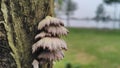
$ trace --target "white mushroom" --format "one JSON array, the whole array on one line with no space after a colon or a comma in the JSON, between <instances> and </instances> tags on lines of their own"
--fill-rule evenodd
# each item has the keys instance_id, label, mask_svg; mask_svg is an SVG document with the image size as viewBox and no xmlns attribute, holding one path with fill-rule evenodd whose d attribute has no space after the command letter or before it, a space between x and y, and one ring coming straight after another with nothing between
<instances>
[{"instance_id":1,"label":"white mushroom","mask_svg":"<svg viewBox=\"0 0 120 68\"><path fill-rule=\"evenodd\" d=\"M33 43L32 50L33 54L36 50L37 52L37 49L41 47L41 48L46 49L47 47L50 51L63 50L61 49L67 50L67 46L64 40L59 39L59 38L46 37L40 40L34 44Z\"/></svg>"},{"instance_id":2,"label":"white mushroom","mask_svg":"<svg viewBox=\"0 0 120 68\"><path fill-rule=\"evenodd\" d=\"M39 22L38 26L38 30L40 30L46 26L54 25L58 25L61 26L59 25L63 26L64 26L64 25L61 20L53 17L47 16L47 17L40 22Z\"/></svg>"},{"instance_id":3,"label":"white mushroom","mask_svg":"<svg viewBox=\"0 0 120 68\"><path fill-rule=\"evenodd\" d=\"M49 26L48 28L47 26L45 30L49 33L50 33L55 36L57 35L58 36L67 35L69 31L64 27L62 26L57 27L53 26Z\"/></svg>"},{"instance_id":4,"label":"white mushroom","mask_svg":"<svg viewBox=\"0 0 120 68\"><path fill-rule=\"evenodd\" d=\"M40 55L39 53L38 59L43 59L47 61L58 61L63 59L64 58L64 54L62 50L59 51L47 52L46 51L41 53Z\"/></svg>"},{"instance_id":5,"label":"white mushroom","mask_svg":"<svg viewBox=\"0 0 120 68\"><path fill-rule=\"evenodd\" d=\"M38 34L35 36L35 39L42 38L46 36L51 37L51 34L50 33L42 32Z\"/></svg>"},{"instance_id":6,"label":"white mushroom","mask_svg":"<svg viewBox=\"0 0 120 68\"><path fill-rule=\"evenodd\" d=\"M49 16L45 16L47 17L44 19L40 22L39 22L38 26L38 30L42 31L35 36L35 40L37 40L37 42L32 45L32 53L34 54L38 54L34 56L36 57L35 58L38 60L34 60L32 64L33 64L34 68L38 68L38 64L48 63L52 61L58 61L62 59L63 59L64 55L63 50L67 50L67 46L64 40L60 39L61 36L66 35L67 35L69 31L65 28L63 22L59 19Z\"/></svg>"}]
</instances>

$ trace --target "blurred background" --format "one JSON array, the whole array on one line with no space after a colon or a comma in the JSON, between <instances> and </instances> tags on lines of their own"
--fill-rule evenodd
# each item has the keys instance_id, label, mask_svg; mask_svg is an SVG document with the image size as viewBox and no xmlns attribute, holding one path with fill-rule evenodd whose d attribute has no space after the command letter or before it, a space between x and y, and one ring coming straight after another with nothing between
<instances>
[{"instance_id":1,"label":"blurred background","mask_svg":"<svg viewBox=\"0 0 120 68\"><path fill-rule=\"evenodd\" d=\"M68 45L69 50L65 52L65 57L62 61L58 62L56 62L54 67L57 68L120 68L120 28L120 0L55 0L55 14L58 18L62 19L65 25L69 30L70 32L68 36L67 37L63 37L66 41Z\"/></svg>"}]
</instances>

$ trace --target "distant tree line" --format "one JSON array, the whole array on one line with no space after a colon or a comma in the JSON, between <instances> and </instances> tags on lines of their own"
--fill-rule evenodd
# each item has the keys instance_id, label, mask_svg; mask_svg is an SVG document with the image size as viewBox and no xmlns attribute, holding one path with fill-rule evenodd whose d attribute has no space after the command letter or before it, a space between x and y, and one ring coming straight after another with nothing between
<instances>
[{"instance_id":1,"label":"distant tree line","mask_svg":"<svg viewBox=\"0 0 120 68\"><path fill-rule=\"evenodd\" d=\"M95 15L94 20L99 21L106 21L111 19L112 18L108 15L106 15L106 12L103 4L100 4L97 8L96 13L96 17Z\"/></svg>"},{"instance_id":2,"label":"distant tree line","mask_svg":"<svg viewBox=\"0 0 120 68\"><path fill-rule=\"evenodd\" d=\"M55 1L58 5L57 9L58 7L57 11L57 14L60 14L58 12L60 11L64 12L62 13L66 15L67 26L70 26L69 19L70 21L70 17L74 12L77 8L77 4L72 0L55 0Z\"/></svg>"}]
</instances>

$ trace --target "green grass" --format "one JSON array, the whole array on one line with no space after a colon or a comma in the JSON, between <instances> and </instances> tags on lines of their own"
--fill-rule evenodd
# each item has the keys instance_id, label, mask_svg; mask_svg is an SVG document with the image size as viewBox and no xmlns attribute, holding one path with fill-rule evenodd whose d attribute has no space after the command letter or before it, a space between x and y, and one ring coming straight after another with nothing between
<instances>
[{"instance_id":1,"label":"green grass","mask_svg":"<svg viewBox=\"0 0 120 68\"><path fill-rule=\"evenodd\" d=\"M77 68L77 66L81 68L120 68L120 30L106 30L90 29L74 28L69 28L70 33L69 33L67 37L63 37L66 41L68 45L69 50L65 52L65 58L61 61L55 63L54 68L65 68L65 66L67 63L71 63L73 68Z\"/></svg>"}]
</instances>

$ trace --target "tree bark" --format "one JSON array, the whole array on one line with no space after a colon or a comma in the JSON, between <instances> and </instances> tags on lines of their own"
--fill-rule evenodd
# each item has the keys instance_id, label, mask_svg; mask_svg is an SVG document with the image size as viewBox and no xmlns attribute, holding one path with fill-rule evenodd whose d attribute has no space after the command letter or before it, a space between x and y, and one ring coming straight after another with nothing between
<instances>
[{"instance_id":1,"label":"tree bark","mask_svg":"<svg viewBox=\"0 0 120 68\"><path fill-rule=\"evenodd\" d=\"M10 50L11 51L9 46L8 45L8 44L6 36L6 31L3 24L1 24L1 22L3 22L0 17L0 64L0 68L16 68L16 66L15 62L13 58L10 54Z\"/></svg>"},{"instance_id":2,"label":"tree bark","mask_svg":"<svg viewBox=\"0 0 120 68\"><path fill-rule=\"evenodd\" d=\"M8 40L7 42L9 46L9 47L11 50L10 54L13 58L12 60L14 61L16 66L15 68L32 68L32 62L33 58L31 52L31 47L34 42L34 37L37 32L37 26L40 21L44 18L45 18L45 16L49 14L50 6L49 0L0 0L1 8L1 10L3 14L3 21L5 21L1 24L4 24L6 32L6 39ZM14 68L12 67L6 67L9 68Z\"/></svg>"}]
</instances>

